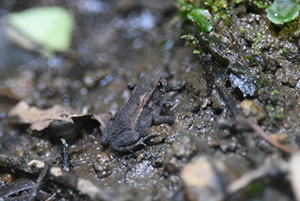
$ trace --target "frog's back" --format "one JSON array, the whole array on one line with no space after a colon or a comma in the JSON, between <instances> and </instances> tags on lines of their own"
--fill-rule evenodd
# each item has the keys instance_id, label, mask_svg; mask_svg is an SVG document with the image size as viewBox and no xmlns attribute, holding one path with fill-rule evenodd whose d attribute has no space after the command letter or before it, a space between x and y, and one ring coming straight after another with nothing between
<instances>
[{"instance_id":1,"label":"frog's back","mask_svg":"<svg viewBox=\"0 0 300 201\"><path fill-rule=\"evenodd\" d=\"M114 127L120 127L120 130L134 130L134 128L137 122L142 111L142 108L137 104L134 103L136 102L130 99L124 106L122 109L117 112L114 118L114 123L113 121Z\"/></svg>"}]
</instances>

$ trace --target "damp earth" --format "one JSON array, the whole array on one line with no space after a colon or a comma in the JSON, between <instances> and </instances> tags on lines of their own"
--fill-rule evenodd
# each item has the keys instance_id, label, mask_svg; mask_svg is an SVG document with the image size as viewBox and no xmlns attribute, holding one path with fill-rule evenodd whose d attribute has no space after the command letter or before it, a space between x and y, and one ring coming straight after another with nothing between
<instances>
[{"instance_id":1,"label":"damp earth","mask_svg":"<svg viewBox=\"0 0 300 201\"><path fill-rule=\"evenodd\" d=\"M65 1L58 0L14 1L1 1L0 17L29 8L54 5L64 7L74 15L75 23L72 33L71 51L52 55L48 58L43 57L35 51L29 51L7 41L0 28L0 39L4 45L0 49L0 101L0 200L179 200L297 200L297 177L293 180L291 175L296 175L299 166L300 128L300 78L299 45L300 31L297 18L292 31L285 31L289 27L273 25L266 17L266 12L252 3L244 2L233 5L228 3L233 10L222 8L228 17L213 18L214 29L205 35L195 28L193 23L179 17L181 1L169 0L163 1L155 0L109 1L87 0ZM129 86L139 83L141 75L166 77L167 86L178 89L167 93L160 105L164 116L174 116L175 120L173 125L164 124L152 126L146 134L156 136L144 142L148 145L130 153L119 153L103 147L100 142L104 126L129 99L133 93ZM22 107L16 110L20 103Z\"/></svg>"}]
</instances>

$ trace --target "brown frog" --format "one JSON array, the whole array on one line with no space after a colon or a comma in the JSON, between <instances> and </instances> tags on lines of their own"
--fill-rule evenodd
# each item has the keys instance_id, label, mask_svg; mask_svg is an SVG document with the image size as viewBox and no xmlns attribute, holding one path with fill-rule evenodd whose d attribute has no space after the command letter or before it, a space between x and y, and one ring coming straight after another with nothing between
<instances>
[{"instance_id":1,"label":"brown frog","mask_svg":"<svg viewBox=\"0 0 300 201\"><path fill-rule=\"evenodd\" d=\"M141 146L146 146L144 141L154 136L152 135L147 135L147 130L153 125L157 125L165 123L172 125L174 121L174 116L160 116L161 110L159 103L163 100L165 93L166 85L166 81L164 77L154 78L148 75L143 75L140 80L140 83L134 88L132 97L128 101L123 107L122 109L117 112L113 120L108 123L105 128L102 135L101 144L105 147L110 146L112 150L120 152L132 152Z\"/></svg>"}]
</instances>

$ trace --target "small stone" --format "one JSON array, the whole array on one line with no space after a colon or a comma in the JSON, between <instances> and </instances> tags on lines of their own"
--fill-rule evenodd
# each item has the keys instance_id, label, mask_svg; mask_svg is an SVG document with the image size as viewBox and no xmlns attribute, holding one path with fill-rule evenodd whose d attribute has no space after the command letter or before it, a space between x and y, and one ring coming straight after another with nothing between
<instances>
[{"instance_id":1,"label":"small stone","mask_svg":"<svg viewBox=\"0 0 300 201\"><path fill-rule=\"evenodd\" d=\"M18 156L24 157L26 152L23 150L18 150Z\"/></svg>"},{"instance_id":2,"label":"small stone","mask_svg":"<svg viewBox=\"0 0 300 201\"><path fill-rule=\"evenodd\" d=\"M155 137L151 138L147 144L152 145L161 143L169 134L170 136L171 131L171 127L169 125L165 124L163 124L156 126L152 126L148 131L147 133L150 134L155 135Z\"/></svg>"},{"instance_id":3,"label":"small stone","mask_svg":"<svg viewBox=\"0 0 300 201\"><path fill-rule=\"evenodd\" d=\"M12 183L15 179L15 176L9 173L3 173L5 174L1 174L0 177L0 184L4 185L8 185Z\"/></svg>"},{"instance_id":4,"label":"small stone","mask_svg":"<svg viewBox=\"0 0 300 201\"><path fill-rule=\"evenodd\" d=\"M270 134L269 136L275 140L282 142L283 142L287 139L288 135L289 134L284 133L282 134Z\"/></svg>"},{"instance_id":5,"label":"small stone","mask_svg":"<svg viewBox=\"0 0 300 201\"><path fill-rule=\"evenodd\" d=\"M96 156L96 159L94 163L93 164L93 168L99 179L105 178L105 177L109 176L112 172L111 162L112 160L104 151Z\"/></svg>"},{"instance_id":6,"label":"small stone","mask_svg":"<svg viewBox=\"0 0 300 201\"><path fill-rule=\"evenodd\" d=\"M33 166L39 169L44 168L45 167L45 163L43 161L37 160L32 160L26 164L29 166Z\"/></svg>"},{"instance_id":7,"label":"small stone","mask_svg":"<svg viewBox=\"0 0 300 201\"><path fill-rule=\"evenodd\" d=\"M220 201L224 199L225 195L225 191L224 187L228 183L230 179L226 170L226 166L220 161L204 156L202 156L194 162L187 164L181 172L181 176L184 182L185 186L186 192L190 200L201 201L205 200L216 201Z\"/></svg>"},{"instance_id":8,"label":"small stone","mask_svg":"<svg viewBox=\"0 0 300 201\"><path fill-rule=\"evenodd\" d=\"M252 101L245 99L240 104L240 106L243 112L244 116L249 117L249 116L254 117L258 120L263 120L266 116L266 112Z\"/></svg>"},{"instance_id":9,"label":"small stone","mask_svg":"<svg viewBox=\"0 0 300 201\"><path fill-rule=\"evenodd\" d=\"M211 147L219 147L220 146L219 142L215 139L209 136L207 139L208 145Z\"/></svg>"},{"instance_id":10,"label":"small stone","mask_svg":"<svg viewBox=\"0 0 300 201\"><path fill-rule=\"evenodd\" d=\"M99 179L105 178L105 177L109 176L112 172L112 170L111 165L106 163L107 164L104 164L98 161L95 161L93 165L93 167Z\"/></svg>"},{"instance_id":11,"label":"small stone","mask_svg":"<svg viewBox=\"0 0 300 201\"><path fill-rule=\"evenodd\" d=\"M178 129L184 128L189 129L194 123L194 114L191 112L181 112L176 115L175 123L174 123L173 127L175 130Z\"/></svg>"},{"instance_id":12,"label":"small stone","mask_svg":"<svg viewBox=\"0 0 300 201\"><path fill-rule=\"evenodd\" d=\"M98 162L105 163L111 162L113 160L104 152L101 153L96 156L96 159Z\"/></svg>"}]
</instances>

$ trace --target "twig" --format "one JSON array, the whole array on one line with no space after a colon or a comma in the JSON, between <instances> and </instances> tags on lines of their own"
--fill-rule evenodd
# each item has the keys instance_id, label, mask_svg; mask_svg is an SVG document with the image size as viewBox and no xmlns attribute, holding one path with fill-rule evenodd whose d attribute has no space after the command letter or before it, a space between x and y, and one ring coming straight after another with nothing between
<instances>
[{"instance_id":1,"label":"twig","mask_svg":"<svg viewBox=\"0 0 300 201\"><path fill-rule=\"evenodd\" d=\"M243 116L241 111L237 106L236 102L228 91L227 88L218 81L215 82L216 86L219 92L223 97L229 109L234 113L236 122L238 123L242 123L244 125L248 126L254 130L256 132L264 139L269 143L275 147L286 153L293 153L297 150L294 150L291 148L282 144L276 140L268 136L261 128L258 124L251 121Z\"/></svg>"},{"instance_id":2,"label":"twig","mask_svg":"<svg viewBox=\"0 0 300 201\"><path fill-rule=\"evenodd\" d=\"M100 189L90 181L76 176L74 173L68 172L59 167L52 167L48 168L43 161L37 160L31 160L28 158L10 155L11 154L0 154L0 168L6 168L12 170L18 173L26 173L33 176L38 177L38 183L40 183L44 177L45 178L49 179L53 182L61 186L70 188L82 194L88 196L92 200L108 200L107 195Z\"/></svg>"},{"instance_id":3,"label":"twig","mask_svg":"<svg viewBox=\"0 0 300 201\"><path fill-rule=\"evenodd\" d=\"M49 166L47 163L44 168L42 170L37 180L37 185L34 187L33 187L31 195L29 200L34 201L39 190L43 179L44 179L47 173L47 171L49 167Z\"/></svg>"},{"instance_id":4,"label":"twig","mask_svg":"<svg viewBox=\"0 0 300 201\"><path fill-rule=\"evenodd\" d=\"M26 157L21 157L8 154L0 154L0 167L6 168L9 169L16 170L27 173L35 175L40 173L38 172L34 172L31 168L31 167L27 165L29 163L30 159Z\"/></svg>"},{"instance_id":5,"label":"twig","mask_svg":"<svg viewBox=\"0 0 300 201\"><path fill-rule=\"evenodd\" d=\"M255 181L264 177L270 176L274 176L280 174L286 173L288 170L288 165L286 162L282 161L278 161L278 162L269 163L265 164L259 168L255 170L249 172L244 175L229 185L227 189L227 193L229 194L233 194L241 190L246 187L251 183Z\"/></svg>"},{"instance_id":6,"label":"twig","mask_svg":"<svg viewBox=\"0 0 300 201\"><path fill-rule=\"evenodd\" d=\"M61 138L62 146L62 164L63 168L65 171L69 171L68 155L68 146L69 146L64 138Z\"/></svg>"},{"instance_id":7,"label":"twig","mask_svg":"<svg viewBox=\"0 0 300 201\"><path fill-rule=\"evenodd\" d=\"M50 201L55 200L56 193L54 193L49 197L44 201Z\"/></svg>"},{"instance_id":8,"label":"twig","mask_svg":"<svg viewBox=\"0 0 300 201\"><path fill-rule=\"evenodd\" d=\"M269 136L262 130L260 126L255 123L251 122L252 121L246 120L248 121L248 125L255 131L263 138L269 143L275 147L276 147L282 151L288 153L294 153L297 151L293 149L278 142L278 140L274 139Z\"/></svg>"}]
</instances>

